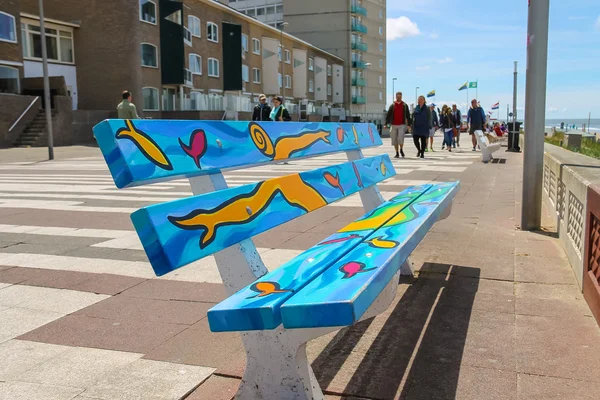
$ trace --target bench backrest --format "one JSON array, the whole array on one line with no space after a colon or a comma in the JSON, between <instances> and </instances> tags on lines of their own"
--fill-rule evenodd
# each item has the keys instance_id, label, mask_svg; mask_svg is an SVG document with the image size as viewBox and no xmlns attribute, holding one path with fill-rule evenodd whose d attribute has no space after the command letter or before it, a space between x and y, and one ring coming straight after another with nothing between
<instances>
[{"instance_id":1,"label":"bench backrest","mask_svg":"<svg viewBox=\"0 0 600 400\"><path fill-rule=\"evenodd\" d=\"M369 124L303 123L192 121L106 120L93 129L117 187L126 187L206 174L220 174L223 169L241 168L264 163L356 150L381 145L381 140L374 126ZM358 192L395 175L395 171L387 154L364 159L359 151L359 159L353 161L311 171L303 172L142 208L132 214L132 221L156 274L162 275L173 270Z\"/></svg>"},{"instance_id":2,"label":"bench backrest","mask_svg":"<svg viewBox=\"0 0 600 400\"><path fill-rule=\"evenodd\" d=\"M382 145L381 139L374 124L277 122L209 121L160 120L105 120L94 127L94 134L104 156L117 187L121 188L216 173L226 169L242 168L271 162L315 156Z\"/></svg>"}]
</instances>

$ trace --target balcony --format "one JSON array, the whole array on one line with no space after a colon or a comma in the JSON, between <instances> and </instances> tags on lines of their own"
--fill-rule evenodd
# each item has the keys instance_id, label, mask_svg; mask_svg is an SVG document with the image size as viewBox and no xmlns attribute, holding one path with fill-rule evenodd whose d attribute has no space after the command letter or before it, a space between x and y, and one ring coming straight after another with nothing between
<instances>
[{"instance_id":1,"label":"balcony","mask_svg":"<svg viewBox=\"0 0 600 400\"><path fill-rule=\"evenodd\" d=\"M358 86L365 87L366 85L366 80L362 78L353 78L352 81L352 86Z\"/></svg>"},{"instance_id":2,"label":"balcony","mask_svg":"<svg viewBox=\"0 0 600 400\"><path fill-rule=\"evenodd\" d=\"M352 64L352 68L361 69L366 69L366 62L362 61L353 61Z\"/></svg>"},{"instance_id":3,"label":"balcony","mask_svg":"<svg viewBox=\"0 0 600 400\"><path fill-rule=\"evenodd\" d=\"M361 42L352 42L351 47L353 50L357 50L365 52L368 51L368 47L367 43Z\"/></svg>"},{"instance_id":4,"label":"balcony","mask_svg":"<svg viewBox=\"0 0 600 400\"><path fill-rule=\"evenodd\" d=\"M184 85L189 86L193 88L193 77L192 72L188 69L184 69Z\"/></svg>"},{"instance_id":5,"label":"balcony","mask_svg":"<svg viewBox=\"0 0 600 400\"><path fill-rule=\"evenodd\" d=\"M184 43L189 46L192 46L192 36L190 31L185 27L183 27L184 31Z\"/></svg>"},{"instance_id":6,"label":"balcony","mask_svg":"<svg viewBox=\"0 0 600 400\"><path fill-rule=\"evenodd\" d=\"M356 22L351 24L351 29L353 32L357 32L365 34L369 33L368 32L368 30L366 26L362 24Z\"/></svg>"},{"instance_id":7,"label":"balcony","mask_svg":"<svg viewBox=\"0 0 600 400\"><path fill-rule=\"evenodd\" d=\"M352 104L366 104L366 97L362 96L353 96L352 99Z\"/></svg>"},{"instance_id":8,"label":"balcony","mask_svg":"<svg viewBox=\"0 0 600 400\"><path fill-rule=\"evenodd\" d=\"M352 5L351 8L351 13L356 14L358 14L366 17L367 15L367 9L358 5Z\"/></svg>"}]
</instances>

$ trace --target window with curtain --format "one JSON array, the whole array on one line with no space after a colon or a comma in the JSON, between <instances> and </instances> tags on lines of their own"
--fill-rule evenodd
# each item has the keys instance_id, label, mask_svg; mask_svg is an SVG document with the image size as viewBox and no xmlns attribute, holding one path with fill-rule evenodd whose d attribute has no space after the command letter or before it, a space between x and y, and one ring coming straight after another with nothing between
<instances>
[{"instance_id":1,"label":"window with curtain","mask_svg":"<svg viewBox=\"0 0 600 400\"><path fill-rule=\"evenodd\" d=\"M253 82L256 83L261 83L261 73L260 69L256 68L253 68Z\"/></svg>"},{"instance_id":2,"label":"window with curtain","mask_svg":"<svg viewBox=\"0 0 600 400\"><path fill-rule=\"evenodd\" d=\"M146 43L141 43L141 58L142 66L149 67L158 67L157 58L157 49L154 45Z\"/></svg>"},{"instance_id":3,"label":"window with curtain","mask_svg":"<svg viewBox=\"0 0 600 400\"><path fill-rule=\"evenodd\" d=\"M255 38L254 38L252 39L253 43L253 53L256 54L260 55L260 47L261 49L260 40Z\"/></svg>"},{"instance_id":4,"label":"window with curtain","mask_svg":"<svg viewBox=\"0 0 600 400\"><path fill-rule=\"evenodd\" d=\"M46 27L46 37L47 55L49 60L67 63L74 63L74 58L73 33L70 31ZM25 23L21 24L22 34L22 40L23 56L26 58L42 59L42 50L41 33L39 25Z\"/></svg>"},{"instance_id":5,"label":"window with curtain","mask_svg":"<svg viewBox=\"0 0 600 400\"><path fill-rule=\"evenodd\" d=\"M156 24L156 5L153 1L149 0L139 0L140 16L140 20L146 22L153 24Z\"/></svg>"},{"instance_id":6,"label":"window with curtain","mask_svg":"<svg viewBox=\"0 0 600 400\"><path fill-rule=\"evenodd\" d=\"M209 58L208 61L208 76L213 77L219 77L219 60L213 58Z\"/></svg>"},{"instance_id":7,"label":"window with curtain","mask_svg":"<svg viewBox=\"0 0 600 400\"><path fill-rule=\"evenodd\" d=\"M15 21L15 17L7 13L0 11L0 41L17 42L16 25Z\"/></svg>"},{"instance_id":8,"label":"window with curtain","mask_svg":"<svg viewBox=\"0 0 600 400\"><path fill-rule=\"evenodd\" d=\"M201 56L191 53L193 54L189 54L189 67L190 71L194 74L201 75L202 73L202 60Z\"/></svg>"},{"instance_id":9,"label":"window with curtain","mask_svg":"<svg viewBox=\"0 0 600 400\"><path fill-rule=\"evenodd\" d=\"M218 42L218 27L216 24L212 22L208 22L207 25L207 39L210 41L214 42Z\"/></svg>"},{"instance_id":10,"label":"window with curtain","mask_svg":"<svg viewBox=\"0 0 600 400\"><path fill-rule=\"evenodd\" d=\"M188 28L193 36L199 37L200 39L201 35L201 22L199 18L195 16L189 14L188 19Z\"/></svg>"}]
</instances>

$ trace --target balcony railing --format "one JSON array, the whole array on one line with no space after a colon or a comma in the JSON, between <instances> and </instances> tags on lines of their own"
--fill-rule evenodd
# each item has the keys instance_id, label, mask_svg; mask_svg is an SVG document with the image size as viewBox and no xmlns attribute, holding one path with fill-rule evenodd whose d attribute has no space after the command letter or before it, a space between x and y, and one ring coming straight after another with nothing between
<instances>
[{"instance_id":1,"label":"balcony railing","mask_svg":"<svg viewBox=\"0 0 600 400\"><path fill-rule=\"evenodd\" d=\"M351 47L353 50L357 50L365 52L368 51L368 47L367 43L361 42L352 42Z\"/></svg>"},{"instance_id":2,"label":"balcony railing","mask_svg":"<svg viewBox=\"0 0 600 400\"><path fill-rule=\"evenodd\" d=\"M192 72L188 69L184 69L184 85L193 87L193 77Z\"/></svg>"},{"instance_id":3,"label":"balcony railing","mask_svg":"<svg viewBox=\"0 0 600 400\"><path fill-rule=\"evenodd\" d=\"M191 33L188 28L184 27L184 43L188 45L188 46L192 46L192 37Z\"/></svg>"},{"instance_id":4,"label":"balcony railing","mask_svg":"<svg viewBox=\"0 0 600 400\"><path fill-rule=\"evenodd\" d=\"M366 67L366 62L362 61L353 61L352 64L352 68L361 69L365 69Z\"/></svg>"},{"instance_id":5,"label":"balcony railing","mask_svg":"<svg viewBox=\"0 0 600 400\"><path fill-rule=\"evenodd\" d=\"M367 9L358 5L352 5L351 8L351 13L358 14L366 17L367 15Z\"/></svg>"},{"instance_id":6,"label":"balcony railing","mask_svg":"<svg viewBox=\"0 0 600 400\"><path fill-rule=\"evenodd\" d=\"M366 97L362 96L353 96L352 99L352 103L355 104L366 104Z\"/></svg>"},{"instance_id":7,"label":"balcony railing","mask_svg":"<svg viewBox=\"0 0 600 400\"><path fill-rule=\"evenodd\" d=\"M353 32L357 32L365 34L368 33L368 30L366 26L362 24L355 22L356 23L352 23L351 29Z\"/></svg>"},{"instance_id":8,"label":"balcony railing","mask_svg":"<svg viewBox=\"0 0 600 400\"><path fill-rule=\"evenodd\" d=\"M365 87L366 85L366 80L362 78L353 78L352 81L352 86L360 86Z\"/></svg>"}]
</instances>

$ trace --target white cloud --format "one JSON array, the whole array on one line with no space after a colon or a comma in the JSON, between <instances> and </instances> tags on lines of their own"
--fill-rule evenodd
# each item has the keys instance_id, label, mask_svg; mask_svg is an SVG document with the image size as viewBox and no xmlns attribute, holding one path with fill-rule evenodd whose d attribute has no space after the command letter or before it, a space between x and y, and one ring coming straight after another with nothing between
<instances>
[{"instance_id":1,"label":"white cloud","mask_svg":"<svg viewBox=\"0 0 600 400\"><path fill-rule=\"evenodd\" d=\"M431 67L428 65L424 65L426 66L417 66L416 69L418 71L425 71L430 69Z\"/></svg>"},{"instance_id":2,"label":"white cloud","mask_svg":"<svg viewBox=\"0 0 600 400\"><path fill-rule=\"evenodd\" d=\"M599 16L596 21L595 25L595 29L599 31L600 31L600 16Z\"/></svg>"},{"instance_id":3,"label":"white cloud","mask_svg":"<svg viewBox=\"0 0 600 400\"><path fill-rule=\"evenodd\" d=\"M547 112L550 113L556 113L560 110L559 109L554 107L549 107L551 108L548 108Z\"/></svg>"},{"instance_id":4,"label":"white cloud","mask_svg":"<svg viewBox=\"0 0 600 400\"><path fill-rule=\"evenodd\" d=\"M447 57L445 58L437 61L441 64L445 64L454 62L453 61L453 59L449 57Z\"/></svg>"},{"instance_id":5,"label":"white cloud","mask_svg":"<svg viewBox=\"0 0 600 400\"><path fill-rule=\"evenodd\" d=\"M398 39L403 39L408 37L420 35L421 33L416 23L412 22L408 17L402 16L398 18L388 18L386 32L388 41L392 41Z\"/></svg>"},{"instance_id":6,"label":"white cloud","mask_svg":"<svg viewBox=\"0 0 600 400\"><path fill-rule=\"evenodd\" d=\"M430 34L430 38L434 39L438 39L439 37L439 35L435 32L434 32Z\"/></svg>"},{"instance_id":7,"label":"white cloud","mask_svg":"<svg viewBox=\"0 0 600 400\"><path fill-rule=\"evenodd\" d=\"M563 108L562 112L563 111L565 114L568 110L568 108Z\"/></svg>"}]
</instances>

